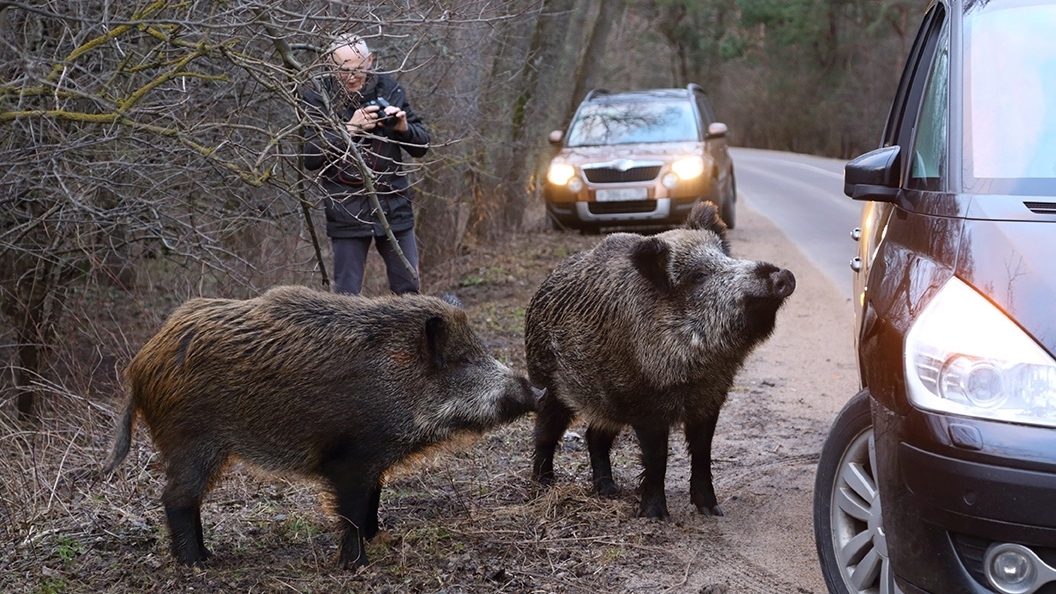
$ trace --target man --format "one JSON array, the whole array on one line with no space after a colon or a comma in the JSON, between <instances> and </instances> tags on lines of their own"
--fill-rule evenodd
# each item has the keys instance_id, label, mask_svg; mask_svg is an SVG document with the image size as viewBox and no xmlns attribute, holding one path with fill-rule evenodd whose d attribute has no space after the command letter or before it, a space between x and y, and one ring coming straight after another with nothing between
<instances>
[{"instance_id":1,"label":"man","mask_svg":"<svg viewBox=\"0 0 1056 594\"><path fill-rule=\"evenodd\" d=\"M327 232L332 241L335 292L357 294L361 291L366 260L372 241L385 262L390 290L397 294L418 292L420 288L411 191L403 165L402 152L418 159L426 154L430 139L427 129L411 108L403 89L392 76L373 69L373 57L364 40L357 36L343 36L334 43L328 57L333 73L321 80L320 87L304 92L305 109L314 121L306 136L304 164L308 170L321 170L318 178L328 195L325 201ZM383 212L399 246L415 273L409 271L388 239L370 200L369 191L353 150L357 150L368 168ZM334 128L342 122L355 147L349 147L340 129Z\"/></svg>"}]
</instances>

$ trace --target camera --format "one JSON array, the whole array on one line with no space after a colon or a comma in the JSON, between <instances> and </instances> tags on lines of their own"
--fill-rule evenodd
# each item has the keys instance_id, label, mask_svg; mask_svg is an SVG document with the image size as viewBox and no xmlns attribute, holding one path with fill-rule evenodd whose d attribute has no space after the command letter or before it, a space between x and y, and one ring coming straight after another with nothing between
<instances>
[{"instance_id":1,"label":"camera","mask_svg":"<svg viewBox=\"0 0 1056 594\"><path fill-rule=\"evenodd\" d=\"M379 107L377 123L384 125L395 122L397 119L395 114L386 115L384 110L391 105L387 100L380 96L364 104L364 107L373 105Z\"/></svg>"}]
</instances>

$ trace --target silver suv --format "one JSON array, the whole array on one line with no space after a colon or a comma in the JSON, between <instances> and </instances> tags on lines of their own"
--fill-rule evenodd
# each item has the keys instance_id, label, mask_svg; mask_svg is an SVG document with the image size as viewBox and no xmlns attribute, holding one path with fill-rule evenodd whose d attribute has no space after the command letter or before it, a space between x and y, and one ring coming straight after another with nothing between
<instances>
[{"instance_id":1,"label":"silver suv","mask_svg":"<svg viewBox=\"0 0 1056 594\"><path fill-rule=\"evenodd\" d=\"M736 189L733 164L727 146L727 125L716 121L710 101L698 85L691 84L683 88L657 89L613 93L601 88L591 91L577 109L566 134L558 129L550 133L550 142L561 147L549 166L543 188L550 228L570 228L590 232L603 228L648 225L663 228L679 225L697 202L708 199L718 206L721 217L730 229L735 225Z\"/></svg>"}]
</instances>

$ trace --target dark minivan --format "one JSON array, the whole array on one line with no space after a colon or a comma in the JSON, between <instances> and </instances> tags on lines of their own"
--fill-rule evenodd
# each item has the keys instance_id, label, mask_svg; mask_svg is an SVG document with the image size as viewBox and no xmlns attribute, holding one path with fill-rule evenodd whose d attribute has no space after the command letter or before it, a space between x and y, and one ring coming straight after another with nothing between
<instances>
[{"instance_id":1,"label":"dark minivan","mask_svg":"<svg viewBox=\"0 0 1056 594\"><path fill-rule=\"evenodd\" d=\"M815 489L815 535L822 570L831 593L1056 594L1056 92L1056 2L1032 0L938 0L929 5L905 66L879 148L852 161L845 168L845 193L864 202L854 261L855 337L862 390L848 402L831 427L819 461Z\"/></svg>"}]
</instances>

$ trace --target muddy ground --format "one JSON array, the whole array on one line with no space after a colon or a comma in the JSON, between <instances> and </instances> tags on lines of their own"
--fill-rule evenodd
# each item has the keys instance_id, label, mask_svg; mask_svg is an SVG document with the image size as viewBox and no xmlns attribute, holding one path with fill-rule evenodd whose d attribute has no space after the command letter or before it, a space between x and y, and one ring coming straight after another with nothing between
<instances>
[{"instance_id":1,"label":"muddy ground","mask_svg":"<svg viewBox=\"0 0 1056 594\"><path fill-rule=\"evenodd\" d=\"M202 507L206 542L215 555L206 569L178 567L171 561L159 496L163 480L156 455L143 429L118 474L102 481L93 473L107 453L117 402L114 398L72 395L47 413L42 428L29 432L13 420L9 402L0 409L0 534L6 542L0 560L0 592L440 592L597 593L602 592L825 593L814 550L811 511L814 472L824 435L838 409L858 388L851 339L851 304L763 217L742 200L737 227L730 235L734 256L767 260L794 271L799 286L779 314L775 335L749 358L722 413L714 444L715 486L725 517L702 517L688 504L688 459L680 436L673 437L666 485L672 521L661 523L635 518L638 449L631 433L621 435L614 450L614 471L623 494L612 500L597 499L588 489L590 473L581 425L572 426L556 459L558 485L543 492L530 481L531 416L474 440L453 444L393 475L383 494L380 511L384 531L368 546L373 565L354 573L336 569L337 529L317 484L259 474L236 465ZM498 247L476 249L426 282L429 292L456 292L492 352L523 371L523 310L540 280L559 260L596 242L599 237L554 231L519 236Z\"/></svg>"}]
</instances>

